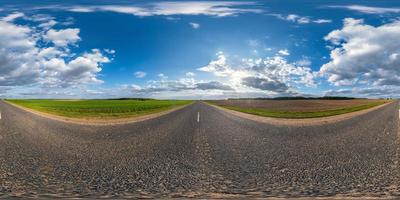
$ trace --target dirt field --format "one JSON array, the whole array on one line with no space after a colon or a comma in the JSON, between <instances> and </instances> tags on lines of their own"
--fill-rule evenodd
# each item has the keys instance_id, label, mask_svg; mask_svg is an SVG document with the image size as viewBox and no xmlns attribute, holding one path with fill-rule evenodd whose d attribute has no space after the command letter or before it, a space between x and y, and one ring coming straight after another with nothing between
<instances>
[{"instance_id":1,"label":"dirt field","mask_svg":"<svg viewBox=\"0 0 400 200\"><path fill-rule=\"evenodd\" d=\"M312 112L330 110L353 107L356 106L367 105L372 103L381 102L385 100L356 99L354 100L223 100L209 101L209 102L219 106L230 107L236 107L252 109L260 109L272 111L295 112Z\"/></svg>"}]
</instances>

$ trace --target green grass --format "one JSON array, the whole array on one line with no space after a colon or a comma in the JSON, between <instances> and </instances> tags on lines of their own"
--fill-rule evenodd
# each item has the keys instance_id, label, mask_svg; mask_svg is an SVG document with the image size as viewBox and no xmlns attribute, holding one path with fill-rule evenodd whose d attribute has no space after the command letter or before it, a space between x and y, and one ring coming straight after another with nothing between
<instances>
[{"instance_id":1,"label":"green grass","mask_svg":"<svg viewBox=\"0 0 400 200\"><path fill-rule=\"evenodd\" d=\"M306 118L312 118L325 117L343 114L362 110L374 107L389 102L387 101L384 101L380 102L374 102L357 106L348 107L335 109L317 111L307 112L282 111L273 111L262 109L243 108L239 107L225 106L221 106L221 107L241 112L257 115L266 117L285 118L297 119ZM215 105L219 106L220 105L214 104Z\"/></svg>"},{"instance_id":2,"label":"green grass","mask_svg":"<svg viewBox=\"0 0 400 200\"><path fill-rule=\"evenodd\" d=\"M43 112L71 118L92 118L96 119L101 118L120 118L131 117L154 113L189 104L193 101L167 100L76 100L21 100L11 99L6 101L8 101L17 105Z\"/></svg>"}]
</instances>

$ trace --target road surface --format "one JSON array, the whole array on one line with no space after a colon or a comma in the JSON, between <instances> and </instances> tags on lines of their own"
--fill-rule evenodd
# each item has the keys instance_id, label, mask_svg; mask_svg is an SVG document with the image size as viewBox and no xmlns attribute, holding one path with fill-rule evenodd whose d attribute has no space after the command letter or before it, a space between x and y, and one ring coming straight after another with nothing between
<instances>
[{"instance_id":1,"label":"road surface","mask_svg":"<svg viewBox=\"0 0 400 200\"><path fill-rule=\"evenodd\" d=\"M360 196L400 196L399 149L399 106L397 102L349 120L327 125L299 127L268 125L240 118L200 102L160 117L142 122L120 125L100 126L80 125L51 120L25 111L0 101L0 198L14 196L51 198L60 197L101 197L105 198L130 197L201 197L205 198L218 197L270 197Z\"/></svg>"}]
</instances>

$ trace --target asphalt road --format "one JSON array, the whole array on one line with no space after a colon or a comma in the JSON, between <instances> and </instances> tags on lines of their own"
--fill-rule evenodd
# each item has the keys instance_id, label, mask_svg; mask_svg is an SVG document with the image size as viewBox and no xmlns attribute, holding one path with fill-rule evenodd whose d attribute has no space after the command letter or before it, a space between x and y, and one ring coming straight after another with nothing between
<instances>
[{"instance_id":1,"label":"asphalt road","mask_svg":"<svg viewBox=\"0 0 400 200\"><path fill-rule=\"evenodd\" d=\"M349 120L327 125L301 127L275 126L243 119L202 103L198 102L182 109L154 119L131 124L104 126L77 125L52 120L29 113L0 101L0 198L15 196L32 197L107 197L111 198L124 197L258 197L347 196L400 196L399 135L399 106L397 102Z\"/></svg>"}]
</instances>

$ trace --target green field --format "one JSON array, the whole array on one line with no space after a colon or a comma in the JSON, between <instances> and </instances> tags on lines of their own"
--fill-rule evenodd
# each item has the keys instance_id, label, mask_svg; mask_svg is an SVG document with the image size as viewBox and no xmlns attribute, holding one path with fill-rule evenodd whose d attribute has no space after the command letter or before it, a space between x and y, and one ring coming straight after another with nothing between
<instances>
[{"instance_id":1,"label":"green field","mask_svg":"<svg viewBox=\"0 0 400 200\"><path fill-rule=\"evenodd\" d=\"M23 107L43 112L71 118L87 118L100 119L133 117L148 114L154 113L189 104L193 101L175 100L23 100L9 99L7 101Z\"/></svg>"},{"instance_id":2,"label":"green field","mask_svg":"<svg viewBox=\"0 0 400 200\"><path fill-rule=\"evenodd\" d=\"M325 110L316 111L308 112L284 111L274 111L262 109L248 108L239 107L235 106L223 106L212 103L210 103L224 108L225 108L245 113L257 115L266 117L285 118L291 119L312 118L325 117L343 114L362 110L374 107L389 102L387 101L381 101L379 102L372 102L367 104L361 105L342 108Z\"/></svg>"}]
</instances>

